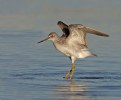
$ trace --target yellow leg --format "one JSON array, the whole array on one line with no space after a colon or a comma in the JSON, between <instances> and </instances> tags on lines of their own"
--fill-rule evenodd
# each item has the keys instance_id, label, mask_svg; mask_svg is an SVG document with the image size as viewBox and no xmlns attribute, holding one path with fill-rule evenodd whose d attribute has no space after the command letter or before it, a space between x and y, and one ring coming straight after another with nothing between
<instances>
[{"instance_id":1,"label":"yellow leg","mask_svg":"<svg viewBox=\"0 0 121 100\"><path fill-rule=\"evenodd\" d=\"M71 69L64 77L64 78L68 79L68 78L70 74L70 79L72 79L75 69L75 64L72 64L72 68Z\"/></svg>"},{"instance_id":2,"label":"yellow leg","mask_svg":"<svg viewBox=\"0 0 121 100\"><path fill-rule=\"evenodd\" d=\"M70 71L64 76L65 79L69 79L68 78L71 72Z\"/></svg>"},{"instance_id":3,"label":"yellow leg","mask_svg":"<svg viewBox=\"0 0 121 100\"><path fill-rule=\"evenodd\" d=\"M70 74L70 79L72 79L75 69L75 64L72 64L72 69L70 70L72 70Z\"/></svg>"}]
</instances>

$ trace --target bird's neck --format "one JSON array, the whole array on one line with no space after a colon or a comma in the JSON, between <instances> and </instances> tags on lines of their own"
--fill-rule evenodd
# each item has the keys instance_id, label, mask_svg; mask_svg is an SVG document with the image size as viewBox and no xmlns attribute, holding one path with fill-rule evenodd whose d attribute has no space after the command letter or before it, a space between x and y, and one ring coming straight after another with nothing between
<instances>
[{"instance_id":1,"label":"bird's neck","mask_svg":"<svg viewBox=\"0 0 121 100\"><path fill-rule=\"evenodd\" d=\"M52 42L55 43L59 41L60 41L60 37L59 36L55 36L57 37L53 39Z\"/></svg>"},{"instance_id":2,"label":"bird's neck","mask_svg":"<svg viewBox=\"0 0 121 100\"><path fill-rule=\"evenodd\" d=\"M63 45L65 41L65 39L60 37L58 37L53 43L56 45Z\"/></svg>"}]
</instances>

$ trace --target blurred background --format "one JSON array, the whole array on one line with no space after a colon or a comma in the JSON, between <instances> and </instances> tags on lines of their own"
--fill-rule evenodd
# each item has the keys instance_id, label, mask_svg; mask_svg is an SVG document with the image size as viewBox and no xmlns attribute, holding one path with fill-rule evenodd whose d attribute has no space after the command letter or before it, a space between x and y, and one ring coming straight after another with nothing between
<instances>
[{"instance_id":1,"label":"blurred background","mask_svg":"<svg viewBox=\"0 0 121 100\"><path fill-rule=\"evenodd\" d=\"M118 33L120 30L120 23L121 13L120 9L121 1L119 0L94 0L74 0L76 1L71 0L67 1L63 0L59 1L60 0L43 0L45 1L39 0L13 0L9 1L5 0L0 0L0 29L5 30L5 29L14 30L41 30L45 31L53 29L57 29L55 26L58 20L61 20L70 24L71 23L80 23L93 26L99 28L104 31L108 32L117 32L113 30L115 29ZM115 24L116 22L116 26Z\"/></svg>"}]
</instances>

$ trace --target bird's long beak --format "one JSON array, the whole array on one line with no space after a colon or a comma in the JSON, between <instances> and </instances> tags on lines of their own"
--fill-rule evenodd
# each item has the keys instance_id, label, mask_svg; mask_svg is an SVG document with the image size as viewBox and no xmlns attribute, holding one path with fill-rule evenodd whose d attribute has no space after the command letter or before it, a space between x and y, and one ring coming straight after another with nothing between
<instances>
[{"instance_id":1,"label":"bird's long beak","mask_svg":"<svg viewBox=\"0 0 121 100\"><path fill-rule=\"evenodd\" d=\"M38 42L36 43L41 43L49 39L49 37L45 38L45 39Z\"/></svg>"}]
</instances>

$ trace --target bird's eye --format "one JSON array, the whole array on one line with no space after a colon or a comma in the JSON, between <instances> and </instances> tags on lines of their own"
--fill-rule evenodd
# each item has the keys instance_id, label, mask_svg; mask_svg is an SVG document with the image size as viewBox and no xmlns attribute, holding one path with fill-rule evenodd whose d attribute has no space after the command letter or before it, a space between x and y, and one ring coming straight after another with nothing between
<instances>
[{"instance_id":1,"label":"bird's eye","mask_svg":"<svg viewBox=\"0 0 121 100\"><path fill-rule=\"evenodd\" d=\"M55 34L53 34L52 37L55 37Z\"/></svg>"}]
</instances>

